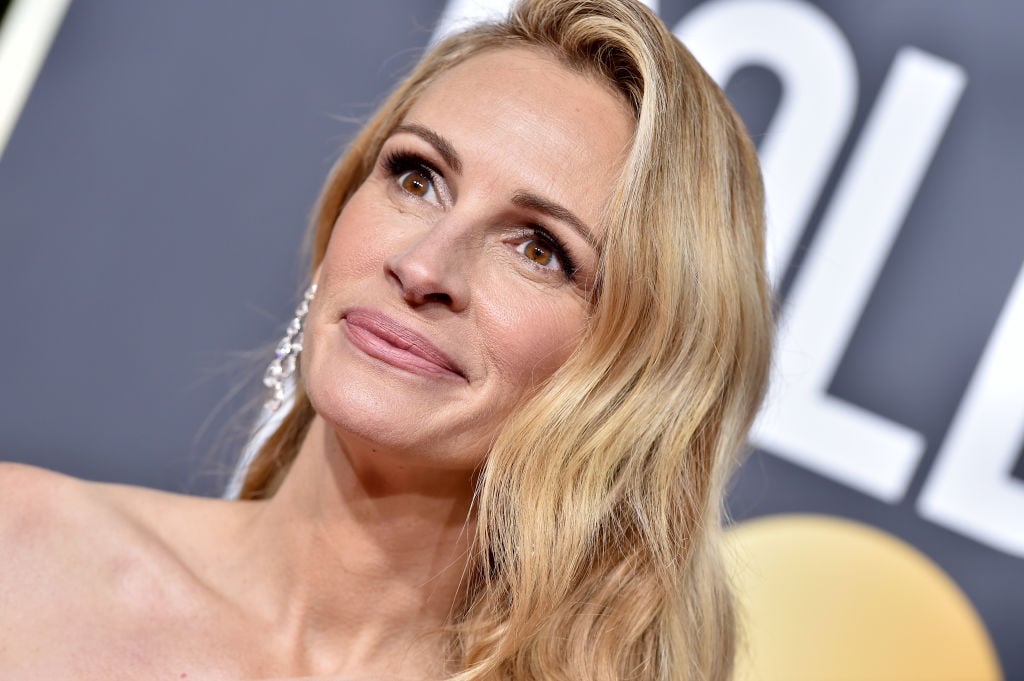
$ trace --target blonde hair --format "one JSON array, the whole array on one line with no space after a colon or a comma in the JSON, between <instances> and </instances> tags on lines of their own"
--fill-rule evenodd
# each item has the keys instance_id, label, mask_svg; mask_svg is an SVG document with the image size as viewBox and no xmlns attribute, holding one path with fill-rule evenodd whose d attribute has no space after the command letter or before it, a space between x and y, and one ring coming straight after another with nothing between
<instances>
[{"instance_id":1,"label":"blonde hair","mask_svg":"<svg viewBox=\"0 0 1024 681\"><path fill-rule=\"evenodd\" d=\"M763 191L755 151L740 120L718 88L687 51L649 10L632 0L528 0L518 4L504 21L475 27L440 42L422 60L358 136L330 174L320 200L312 234L314 268L321 260L340 209L370 173L381 146L418 96L443 73L481 51L520 46L544 50L574 70L595 76L621 93L636 117L635 138L603 222L599 287L584 336L574 354L507 422L489 452L477 488L477 531L464 596L449 625L452 678L460 680L724 680L730 676L735 638L732 603L719 556L724 484L740 453L766 384L771 344L771 307L763 260ZM270 496L295 455L314 413L301 388L293 407L258 454L243 485L243 499Z\"/></svg>"}]
</instances>

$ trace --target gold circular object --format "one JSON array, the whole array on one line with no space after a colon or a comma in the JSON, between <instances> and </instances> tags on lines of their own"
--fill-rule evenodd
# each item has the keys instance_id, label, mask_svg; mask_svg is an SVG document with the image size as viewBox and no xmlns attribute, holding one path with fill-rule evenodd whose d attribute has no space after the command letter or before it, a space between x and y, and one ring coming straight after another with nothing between
<instances>
[{"instance_id":1,"label":"gold circular object","mask_svg":"<svg viewBox=\"0 0 1024 681\"><path fill-rule=\"evenodd\" d=\"M982 620L953 580L937 565L913 546L879 529L845 519L812 515L780 515L740 523L727 532L727 560L738 598L741 631L735 681L1000 681L1002 676L995 651Z\"/></svg>"}]
</instances>

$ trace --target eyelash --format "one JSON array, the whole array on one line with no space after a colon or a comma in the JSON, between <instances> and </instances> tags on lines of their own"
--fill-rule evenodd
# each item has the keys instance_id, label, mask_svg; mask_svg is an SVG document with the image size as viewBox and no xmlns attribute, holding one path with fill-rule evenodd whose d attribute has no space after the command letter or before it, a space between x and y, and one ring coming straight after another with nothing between
<instances>
[{"instance_id":1,"label":"eyelash","mask_svg":"<svg viewBox=\"0 0 1024 681\"><path fill-rule=\"evenodd\" d=\"M523 235L523 237L530 238L543 241L550 245L562 267L563 275L570 280L574 280L578 270L576 265L563 242L550 232L538 225L530 225L528 229Z\"/></svg>"},{"instance_id":2,"label":"eyelash","mask_svg":"<svg viewBox=\"0 0 1024 681\"><path fill-rule=\"evenodd\" d=\"M410 171L417 171L429 178L434 185L436 191L442 175L423 157L415 153L396 150L388 152L382 159L382 165L391 178L396 178ZM520 238L531 238L547 242L551 247L562 266L564 276L569 280L574 280L578 269L568 250L562 241L543 227L535 224L529 225Z\"/></svg>"},{"instance_id":3,"label":"eyelash","mask_svg":"<svg viewBox=\"0 0 1024 681\"><path fill-rule=\"evenodd\" d=\"M443 176L423 158L416 154L400 151L390 151L385 156L382 161L384 167L390 176L396 178L409 171L417 171L429 178L437 190L438 181Z\"/></svg>"}]
</instances>

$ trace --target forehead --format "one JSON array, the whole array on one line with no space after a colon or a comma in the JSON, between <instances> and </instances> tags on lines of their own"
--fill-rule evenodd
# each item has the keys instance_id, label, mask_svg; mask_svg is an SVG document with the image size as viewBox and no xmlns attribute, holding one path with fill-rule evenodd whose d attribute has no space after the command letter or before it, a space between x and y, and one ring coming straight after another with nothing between
<instances>
[{"instance_id":1,"label":"forehead","mask_svg":"<svg viewBox=\"0 0 1024 681\"><path fill-rule=\"evenodd\" d=\"M466 177L492 183L497 191L510 187L541 192L566 205L594 227L616 180L632 139L634 126L631 111L621 96L596 78L570 69L540 49L515 47L485 51L470 58L441 75L416 100L405 117L405 122L424 125L450 140L462 160Z\"/></svg>"}]
</instances>

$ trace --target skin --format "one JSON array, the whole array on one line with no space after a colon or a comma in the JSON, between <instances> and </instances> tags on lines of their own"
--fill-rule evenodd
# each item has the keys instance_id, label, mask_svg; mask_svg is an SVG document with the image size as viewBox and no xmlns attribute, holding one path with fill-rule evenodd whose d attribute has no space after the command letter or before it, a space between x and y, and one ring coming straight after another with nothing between
<instances>
[{"instance_id":1,"label":"skin","mask_svg":"<svg viewBox=\"0 0 1024 681\"><path fill-rule=\"evenodd\" d=\"M470 503L474 473L510 409L563 363L580 337L598 262L599 219L632 135L631 119L621 98L590 78L568 70L543 53L519 48L478 55L447 73L421 96L383 150L415 153L435 169L392 172L380 163L342 211L316 279L320 288L308 315L302 371L317 416L291 470L274 498L259 502L228 502L83 481L19 465L0 465L0 552L0 678L116 678L221 679L315 676L338 679L424 679L442 675L438 630L457 597L472 528ZM411 367L399 350L383 360L364 351L351 327L354 309L384 313L449 356L449 369ZM570 278L528 227L536 222L564 243L579 270ZM457 169L424 134L425 129L443 137L459 157ZM549 209L552 203L575 215L582 231ZM515 199L525 193L544 198L547 209Z\"/></svg>"}]
</instances>

